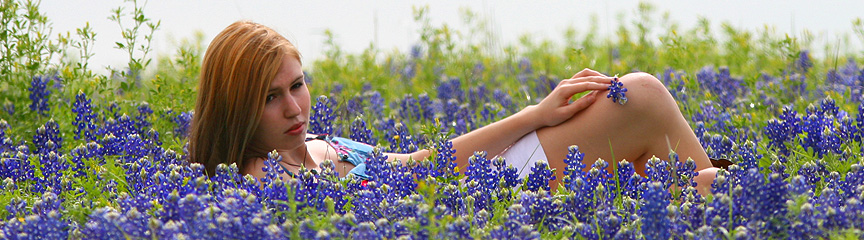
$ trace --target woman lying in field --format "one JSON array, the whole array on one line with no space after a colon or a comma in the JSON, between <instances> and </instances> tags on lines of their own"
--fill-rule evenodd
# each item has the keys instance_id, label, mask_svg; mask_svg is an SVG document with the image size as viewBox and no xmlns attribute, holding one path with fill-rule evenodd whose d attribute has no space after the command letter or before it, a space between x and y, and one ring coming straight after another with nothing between
<instances>
[{"instance_id":1,"label":"woman lying in field","mask_svg":"<svg viewBox=\"0 0 864 240\"><path fill-rule=\"evenodd\" d=\"M293 44L270 28L259 24L241 21L226 27L211 43L204 58L189 147L190 159L205 165L210 175L220 163L237 163L242 173L261 178L265 175L262 168L269 152L276 150L282 157L280 165L289 175L303 166L316 170L324 160L331 160L342 177L349 174L366 176L364 162L370 155L373 147L336 136L322 136L306 133L310 118L310 96L301 67L300 54ZM637 173L645 175L646 163L651 156L666 157L673 149L682 160L692 158L696 163L698 190L703 194L709 193L717 168L713 168L710 160L664 85L653 76L643 73L632 73L618 78L627 88L627 104L618 104L609 100L597 101L598 96L605 96L613 79L587 68L568 79L562 80L552 92L537 105L529 106L506 118L452 139L459 169L465 169L469 158L475 151L485 151L491 156L501 156L518 170L523 178L538 159L548 160L550 168L558 169L556 179L562 179L568 147L576 144L585 155L585 165L590 166L596 158L613 159L610 146L614 146L614 159L625 159L634 163ZM422 150L408 154L386 153L390 160L425 159L431 155L429 150ZM571 97L582 92L590 92L574 102Z\"/></svg>"}]
</instances>

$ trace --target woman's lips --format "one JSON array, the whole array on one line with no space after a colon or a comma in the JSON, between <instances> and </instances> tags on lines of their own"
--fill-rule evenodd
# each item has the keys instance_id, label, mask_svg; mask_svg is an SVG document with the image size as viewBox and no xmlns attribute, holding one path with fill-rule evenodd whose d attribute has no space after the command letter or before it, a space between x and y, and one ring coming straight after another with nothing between
<instances>
[{"instance_id":1,"label":"woman's lips","mask_svg":"<svg viewBox=\"0 0 864 240\"><path fill-rule=\"evenodd\" d=\"M297 135L305 133L304 129L305 123L303 122L299 123L294 125L288 130L284 133L291 135Z\"/></svg>"}]
</instances>

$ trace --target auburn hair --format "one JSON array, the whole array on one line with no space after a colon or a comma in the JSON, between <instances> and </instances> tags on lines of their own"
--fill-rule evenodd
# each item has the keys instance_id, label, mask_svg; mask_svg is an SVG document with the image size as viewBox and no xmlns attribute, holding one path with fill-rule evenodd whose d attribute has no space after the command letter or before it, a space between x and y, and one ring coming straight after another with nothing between
<instances>
[{"instance_id":1,"label":"auburn hair","mask_svg":"<svg viewBox=\"0 0 864 240\"><path fill-rule=\"evenodd\" d=\"M202 64L198 89L198 95L190 130L188 151L190 161L200 163L205 166L208 175L213 176L219 163L229 164L236 163L242 173L244 166L244 152L257 127L264 108L266 93L286 56L294 57L300 62L300 53L292 43L269 27L249 21L238 21L228 26L212 40L205 54Z\"/></svg>"}]
</instances>

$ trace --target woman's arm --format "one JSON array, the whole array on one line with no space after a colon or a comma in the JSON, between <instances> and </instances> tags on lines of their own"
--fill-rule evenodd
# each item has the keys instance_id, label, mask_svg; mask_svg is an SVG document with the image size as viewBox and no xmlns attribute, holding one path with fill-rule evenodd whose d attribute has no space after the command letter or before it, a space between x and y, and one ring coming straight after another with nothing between
<instances>
[{"instance_id":1,"label":"woman's arm","mask_svg":"<svg viewBox=\"0 0 864 240\"><path fill-rule=\"evenodd\" d=\"M499 154L510 145L526 134L543 127L554 126L569 119L575 114L593 103L596 98L596 92L591 93L571 103L570 100L573 95L587 91L606 90L612 79L587 68L570 79L562 80L551 93L538 104L526 107L517 113L506 118L460 136L452 140L453 147L456 152L457 164L462 170L468 163L468 158L478 151L485 151L491 156ZM409 154L387 154L391 159L398 159L404 161L411 157L416 160L428 158L430 150L422 150Z\"/></svg>"}]
</instances>

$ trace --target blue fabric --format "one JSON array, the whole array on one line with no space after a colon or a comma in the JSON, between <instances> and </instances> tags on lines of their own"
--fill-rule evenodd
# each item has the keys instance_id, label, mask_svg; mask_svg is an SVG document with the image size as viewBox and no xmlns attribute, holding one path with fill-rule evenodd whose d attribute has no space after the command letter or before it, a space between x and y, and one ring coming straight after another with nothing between
<instances>
[{"instance_id":1,"label":"blue fabric","mask_svg":"<svg viewBox=\"0 0 864 240\"><path fill-rule=\"evenodd\" d=\"M347 161L356 166L353 169L349 171L348 175L352 174L363 179L368 179L369 175L367 174L365 161L373 156L373 147L367 144L340 137L327 137L327 141L337 152L340 155L341 161Z\"/></svg>"}]
</instances>

